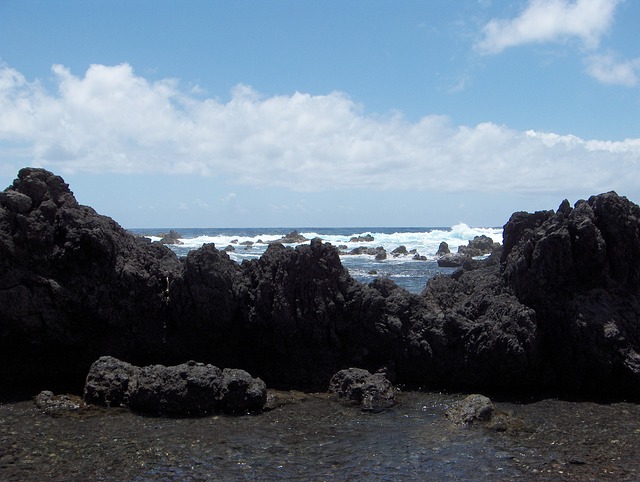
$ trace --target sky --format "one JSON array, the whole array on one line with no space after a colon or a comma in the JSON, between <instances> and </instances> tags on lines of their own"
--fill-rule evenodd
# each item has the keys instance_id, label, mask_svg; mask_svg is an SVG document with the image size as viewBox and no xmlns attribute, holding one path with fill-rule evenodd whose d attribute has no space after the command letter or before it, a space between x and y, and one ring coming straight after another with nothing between
<instances>
[{"instance_id":1,"label":"sky","mask_svg":"<svg viewBox=\"0 0 640 482\"><path fill-rule=\"evenodd\" d=\"M634 0L338 0L309 1L127 0L0 0L0 189L10 185L22 166L43 167L65 178L78 200L126 227L287 227L448 226L463 222L473 226L502 226L513 212L556 209L564 198L572 202L612 190L640 203L640 1Z\"/></svg>"}]
</instances>

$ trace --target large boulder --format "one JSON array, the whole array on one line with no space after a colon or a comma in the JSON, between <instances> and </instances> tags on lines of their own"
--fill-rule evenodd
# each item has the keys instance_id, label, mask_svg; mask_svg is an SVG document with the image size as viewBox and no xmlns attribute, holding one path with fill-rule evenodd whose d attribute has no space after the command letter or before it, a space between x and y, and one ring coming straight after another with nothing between
<instances>
[{"instance_id":1,"label":"large boulder","mask_svg":"<svg viewBox=\"0 0 640 482\"><path fill-rule=\"evenodd\" d=\"M199 416L222 410L229 413L241 413L261 411L266 402L266 386L262 380L253 377L243 370L233 369L220 369L209 364L197 363L193 361L175 366L154 365L143 367L137 367L111 357L102 357L92 365L87 376L84 393L84 402L104 406L126 406L137 412L178 416Z\"/></svg>"}]
</instances>

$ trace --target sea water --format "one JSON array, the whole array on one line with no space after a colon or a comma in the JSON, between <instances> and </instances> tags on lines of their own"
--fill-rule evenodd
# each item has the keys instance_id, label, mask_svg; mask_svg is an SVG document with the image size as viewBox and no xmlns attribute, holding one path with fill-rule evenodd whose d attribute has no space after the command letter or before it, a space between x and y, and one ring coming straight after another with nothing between
<instances>
[{"instance_id":1,"label":"sea water","mask_svg":"<svg viewBox=\"0 0 640 482\"><path fill-rule=\"evenodd\" d=\"M438 273L451 273L455 268L440 268L437 263L436 253L441 242L446 242L452 252L457 252L459 246L467 245L469 241L477 236L486 235L495 242L502 243L502 228L492 227L471 227L462 223L450 227L432 227L300 228L295 229L301 235L308 239L318 238L339 248L343 253L347 253L358 247L384 248L387 253L387 259L377 261L373 255L341 255L342 263L356 280L369 284L375 277L388 277L404 288L415 293L421 292L429 279ZM168 245L179 256L186 256L189 251L196 249L207 243L213 243L218 249L233 248L228 253L232 260L240 263L244 260L259 258L266 250L270 242L276 241L291 232L295 228L182 228L174 230L180 235L180 244ZM145 236L155 241L159 241L162 235L169 232L169 228L131 229L136 234ZM394 256L391 251L403 245L410 254ZM372 241L356 241L352 239L372 236ZM427 259L413 259L417 255Z\"/></svg>"}]
</instances>

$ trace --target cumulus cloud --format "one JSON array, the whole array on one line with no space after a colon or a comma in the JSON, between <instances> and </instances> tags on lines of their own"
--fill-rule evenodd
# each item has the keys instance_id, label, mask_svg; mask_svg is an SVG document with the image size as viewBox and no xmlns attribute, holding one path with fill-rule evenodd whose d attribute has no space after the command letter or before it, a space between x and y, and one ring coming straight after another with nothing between
<instances>
[{"instance_id":1,"label":"cumulus cloud","mask_svg":"<svg viewBox=\"0 0 640 482\"><path fill-rule=\"evenodd\" d=\"M593 77L601 83L631 87L638 85L638 78L640 71L640 58L636 58L632 60L619 60L614 53L609 53L605 54L591 56L586 60L587 72Z\"/></svg>"},{"instance_id":2,"label":"cumulus cloud","mask_svg":"<svg viewBox=\"0 0 640 482\"><path fill-rule=\"evenodd\" d=\"M554 41L560 41L572 38L579 38L586 48L592 49L598 47L601 38L609 29L613 21L615 9L621 0L530 0L525 10L518 17L511 19L493 19L484 26L481 39L476 45L479 51L485 54L497 54L508 48L530 43L536 43Z\"/></svg>"},{"instance_id":3,"label":"cumulus cloud","mask_svg":"<svg viewBox=\"0 0 640 482\"><path fill-rule=\"evenodd\" d=\"M456 126L445 116L428 116L411 123L399 114L385 116L369 115L344 93L336 92L321 96L304 93L267 97L242 84L233 90L229 101L198 97L175 80L149 81L135 74L128 64L113 66L93 65L80 78L61 65L53 67L57 89L52 93L8 67L0 68L0 163L39 164L64 173L75 172L159 173L216 176L245 185L278 187L301 191L314 191L361 188L447 191L538 192L598 191L637 185L640 180L640 139L618 141L592 140L550 133L523 132L490 122L472 126ZM25 158L14 158L20 151Z\"/></svg>"}]
</instances>

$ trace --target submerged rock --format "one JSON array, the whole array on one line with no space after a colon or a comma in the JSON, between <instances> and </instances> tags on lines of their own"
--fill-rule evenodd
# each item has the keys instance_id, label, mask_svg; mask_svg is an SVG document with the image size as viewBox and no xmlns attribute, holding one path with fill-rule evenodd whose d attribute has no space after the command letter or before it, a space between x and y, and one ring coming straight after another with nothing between
<instances>
[{"instance_id":1,"label":"submerged rock","mask_svg":"<svg viewBox=\"0 0 640 482\"><path fill-rule=\"evenodd\" d=\"M102 357L92 365L87 377L84 394L84 402L105 406L127 406L135 411L154 414L195 416L208 414L214 411L224 411L230 413L244 413L252 411L261 411L266 402L266 385L258 378L253 378L244 370L230 369L221 370L215 366L191 361L187 363L175 366L156 365L143 367L136 367L111 357Z\"/></svg>"}]
</instances>

